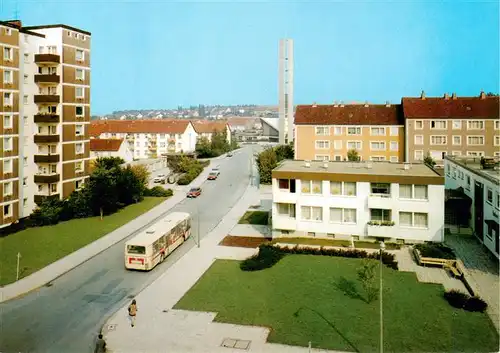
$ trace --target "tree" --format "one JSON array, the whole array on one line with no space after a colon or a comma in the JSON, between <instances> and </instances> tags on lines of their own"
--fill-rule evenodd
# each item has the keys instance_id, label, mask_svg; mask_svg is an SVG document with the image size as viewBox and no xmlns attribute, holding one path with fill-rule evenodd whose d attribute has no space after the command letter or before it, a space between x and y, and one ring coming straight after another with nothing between
<instances>
[{"instance_id":1,"label":"tree","mask_svg":"<svg viewBox=\"0 0 500 353\"><path fill-rule=\"evenodd\" d=\"M288 159L294 159L294 149L292 144L289 144L285 145L280 145L275 147L274 150L276 154L277 161L280 162L283 160Z\"/></svg>"},{"instance_id":2,"label":"tree","mask_svg":"<svg viewBox=\"0 0 500 353\"><path fill-rule=\"evenodd\" d=\"M118 196L120 192L117 188L117 180L115 170L108 170L104 168L96 168L90 177L88 182L91 195L90 194L91 206L94 214L99 214L102 219L105 214L109 214L115 212L118 208Z\"/></svg>"},{"instance_id":3,"label":"tree","mask_svg":"<svg viewBox=\"0 0 500 353\"><path fill-rule=\"evenodd\" d=\"M147 188L149 183L150 173L145 165L135 165L130 167L134 175L145 188Z\"/></svg>"},{"instance_id":4,"label":"tree","mask_svg":"<svg viewBox=\"0 0 500 353\"><path fill-rule=\"evenodd\" d=\"M131 204L132 203L136 203L143 200L144 194L147 188L147 181L141 180L137 177L133 170L131 166L127 166L126 168L121 170L121 173L117 177L117 190L119 190L119 196L118 200L120 204L118 206Z\"/></svg>"},{"instance_id":5,"label":"tree","mask_svg":"<svg viewBox=\"0 0 500 353\"><path fill-rule=\"evenodd\" d=\"M206 137L202 136L198 140L196 144L196 152L199 158L209 158L213 157L212 145L211 143Z\"/></svg>"},{"instance_id":6,"label":"tree","mask_svg":"<svg viewBox=\"0 0 500 353\"><path fill-rule=\"evenodd\" d=\"M260 178L260 182L263 184L271 184L272 178L272 170L277 167L278 159L275 151L273 148L269 148L258 154L255 158Z\"/></svg>"},{"instance_id":7,"label":"tree","mask_svg":"<svg viewBox=\"0 0 500 353\"><path fill-rule=\"evenodd\" d=\"M377 266L377 262L372 260L367 259L363 261L362 266L358 268L357 272L358 278L362 285L367 295L366 302L370 303L378 297L378 288L375 287L375 267Z\"/></svg>"},{"instance_id":8,"label":"tree","mask_svg":"<svg viewBox=\"0 0 500 353\"><path fill-rule=\"evenodd\" d=\"M230 146L227 140L227 134L225 130L221 132L214 130L212 134L211 141L211 148L214 154L218 156L229 151Z\"/></svg>"},{"instance_id":9,"label":"tree","mask_svg":"<svg viewBox=\"0 0 500 353\"><path fill-rule=\"evenodd\" d=\"M91 206L91 195L89 187L84 186L81 190L77 190L72 192L70 196L64 202L63 212L61 216L61 220L69 220L75 218L84 218L92 216L93 214Z\"/></svg>"},{"instance_id":10,"label":"tree","mask_svg":"<svg viewBox=\"0 0 500 353\"><path fill-rule=\"evenodd\" d=\"M486 96L499 96L499 95L492 92L488 92L487 94L486 92Z\"/></svg>"},{"instance_id":11,"label":"tree","mask_svg":"<svg viewBox=\"0 0 500 353\"><path fill-rule=\"evenodd\" d=\"M108 169L108 170L119 167L126 162L120 157L99 157L101 158L97 158L94 162L94 167L95 169L100 168Z\"/></svg>"},{"instance_id":12,"label":"tree","mask_svg":"<svg viewBox=\"0 0 500 353\"><path fill-rule=\"evenodd\" d=\"M423 161L425 165L426 165L432 168L437 164L431 156L429 151Z\"/></svg>"},{"instance_id":13,"label":"tree","mask_svg":"<svg viewBox=\"0 0 500 353\"><path fill-rule=\"evenodd\" d=\"M348 151L347 156L348 161L356 161L354 162L360 161L360 157L357 151L358 150L352 149Z\"/></svg>"}]
</instances>

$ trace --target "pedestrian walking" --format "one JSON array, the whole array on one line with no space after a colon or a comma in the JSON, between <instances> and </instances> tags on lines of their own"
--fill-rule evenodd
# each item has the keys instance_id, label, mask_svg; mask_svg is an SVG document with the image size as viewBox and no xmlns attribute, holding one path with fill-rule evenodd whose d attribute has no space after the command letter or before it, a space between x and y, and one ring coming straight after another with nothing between
<instances>
[{"instance_id":1,"label":"pedestrian walking","mask_svg":"<svg viewBox=\"0 0 500 353\"><path fill-rule=\"evenodd\" d=\"M131 324L132 328L133 327L135 326L135 322L136 316L138 310L137 307L136 300L134 299L128 308L129 317Z\"/></svg>"},{"instance_id":2,"label":"pedestrian walking","mask_svg":"<svg viewBox=\"0 0 500 353\"><path fill-rule=\"evenodd\" d=\"M99 334L96 342L96 346L94 352L95 353L105 353L106 351L106 343L104 339L102 334Z\"/></svg>"}]
</instances>

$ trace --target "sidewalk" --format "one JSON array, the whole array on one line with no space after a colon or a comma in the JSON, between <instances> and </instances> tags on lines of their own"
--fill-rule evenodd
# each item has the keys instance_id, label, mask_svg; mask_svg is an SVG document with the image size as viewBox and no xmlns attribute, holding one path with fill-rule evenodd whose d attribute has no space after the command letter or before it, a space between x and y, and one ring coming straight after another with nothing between
<instances>
[{"instance_id":1,"label":"sidewalk","mask_svg":"<svg viewBox=\"0 0 500 353\"><path fill-rule=\"evenodd\" d=\"M229 259L242 260L256 253L257 249L226 247L217 245L229 232L249 207L259 202L259 192L257 187L249 186L244 195L212 232L202 239L200 248L194 247L173 265L159 278L135 297L138 305L138 313L136 326L132 328L128 320L127 305L121 309L110 318L102 330L111 353L130 353L141 352L145 353L162 352L182 353L187 352L228 353L245 351L263 353L270 352L308 352L308 348L287 346L267 343L269 328L225 324L212 322L217 313L195 312L171 309L208 269L216 259ZM314 349L310 352L327 352Z\"/></svg>"},{"instance_id":2,"label":"sidewalk","mask_svg":"<svg viewBox=\"0 0 500 353\"><path fill-rule=\"evenodd\" d=\"M163 216L172 208L185 199L185 193L179 192L174 192L174 195L159 205L103 237L72 253L57 261L18 281L0 288L0 302L6 301L34 290L59 277L122 240L131 234L145 227L150 223ZM195 186L205 181L211 168L211 164L191 183Z\"/></svg>"}]
</instances>

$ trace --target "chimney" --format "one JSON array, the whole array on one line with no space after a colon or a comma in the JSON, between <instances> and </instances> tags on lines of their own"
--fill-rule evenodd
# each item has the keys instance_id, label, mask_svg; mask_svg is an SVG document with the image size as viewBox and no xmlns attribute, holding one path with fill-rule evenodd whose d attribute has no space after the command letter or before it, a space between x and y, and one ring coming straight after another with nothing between
<instances>
[{"instance_id":1,"label":"chimney","mask_svg":"<svg viewBox=\"0 0 500 353\"><path fill-rule=\"evenodd\" d=\"M445 93L443 98L446 100L450 99L449 98L449 94L447 93Z\"/></svg>"},{"instance_id":2,"label":"chimney","mask_svg":"<svg viewBox=\"0 0 500 353\"><path fill-rule=\"evenodd\" d=\"M425 100L426 96L425 97L425 93L422 89L421 96L420 98L423 100Z\"/></svg>"},{"instance_id":3,"label":"chimney","mask_svg":"<svg viewBox=\"0 0 500 353\"><path fill-rule=\"evenodd\" d=\"M483 99L487 98L486 97L486 95L484 91L482 89L480 93L480 98Z\"/></svg>"},{"instance_id":4,"label":"chimney","mask_svg":"<svg viewBox=\"0 0 500 353\"><path fill-rule=\"evenodd\" d=\"M386 101L386 107L390 107L391 105L389 101Z\"/></svg>"},{"instance_id":5,"label":"chimney","mask_svg":"<svg viewBox=\"0 0 500 353\"><path fill-rule=\"evenodd\" d=\"M365 101L364 107L368 107L369 105L368 101Z\"/></svg>"},{"instance_id":6,"label":"chimney","mask_svg":"<svg viewBox=\"0 0 500 353\"><path fill-rule=\"evenodd\" d=\"M340 101L340 107L344 107L344 102L342 101Z\"/></svg>"},{"instance_id":7,"label":"chimney","mask_svg":"<svg viewBox=\"0 0 500 353\"><path fill-rule=\"evenodd\" d=\"M10 20L12 21L7 21L7 23L11 24L19 28L23 27L22 26L22 22L19 20Z\"/></svg>"},{"instance_id":8,"label":"chimney","mask_svg":"<svg viewBox=\"0 0 500 353\"><path fill-rule=\"evenodd\" d=\"M452 99L455 100L457 99L457 96L455 92L453 93L452 94Z\"/></svg>"}]
</instances>

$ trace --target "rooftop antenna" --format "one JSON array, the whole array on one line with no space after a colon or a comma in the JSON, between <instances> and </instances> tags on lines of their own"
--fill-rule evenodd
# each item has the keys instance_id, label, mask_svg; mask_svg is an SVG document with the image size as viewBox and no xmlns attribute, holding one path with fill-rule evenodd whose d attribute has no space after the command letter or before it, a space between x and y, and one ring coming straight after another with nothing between
<instances>
[{"instance_id":1,"label":"rooftop antenna","mask_svg":"<svg viewBox=\"0 0 500 353\"><path fill-rule=\"evenodd\" d=\"M16 1L15 1L14 18L14 20L20 20L19 13L19 0L18 0Z\"/></svg>"}]
</instances>

